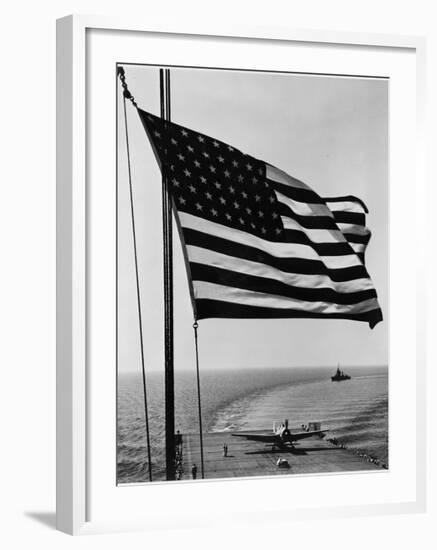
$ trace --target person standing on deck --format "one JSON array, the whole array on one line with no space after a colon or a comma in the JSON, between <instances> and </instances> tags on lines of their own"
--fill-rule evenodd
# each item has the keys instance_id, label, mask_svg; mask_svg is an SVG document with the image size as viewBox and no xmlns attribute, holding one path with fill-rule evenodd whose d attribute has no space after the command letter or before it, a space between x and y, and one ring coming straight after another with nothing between
<instances>
[{"instance_id":1,"label":"person standing on deck","mask_svg":"<svg viewBox=\"0 0 437 550\"><path fill-rule=\"evenodd\" d=\"M192 476L193 480L195 480L197 476L197 468L196 464L193 464L191 471L192 472Z\"/></svg>"}]
</instances>

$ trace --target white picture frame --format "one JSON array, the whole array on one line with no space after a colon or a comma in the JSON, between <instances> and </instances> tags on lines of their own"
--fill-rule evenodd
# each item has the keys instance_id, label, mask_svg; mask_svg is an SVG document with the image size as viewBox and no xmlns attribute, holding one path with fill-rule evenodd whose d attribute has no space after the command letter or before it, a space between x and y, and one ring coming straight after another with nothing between
<instances>
[{"instance_id":1,"label":"white picture frame","mask_svg":"<svg viewBox=\"0 0 437 550\"><path fill-rule=\"evenodd\" d=\"M134 529L146 529L164 525L204 525L207 519L199 513L192 514L193 520L167 509L166 518L144 512L135 517L118 517L115 506L93 517L90 513L94 466L90 450L95 431L96 414L92 414L94 425L90 428L90 416L95 396L91 387L95 362L93 320L98 302L92 303L93 275L90 268L94 248L90 243L90 231L93 227L96 203L90 184L92 159L90 148L89 117L94 104L90 96L89 79L91 32L97 31L105 34L117 50L115 35L130 36L132 40L142 36L152 36L167 44L162 63L169 65L176 56L174 38L186 37L202 41L219 39L232 47L233 43L245 44L249 48L256 43L274 48L278 44L312 45L320 50L334 47L345 51L404 52L414 57L415 74L409 108L416 115L412 121L415 127L414 142L416 155L409 167L415 171L415 195L425 194L423 130L424 106L425 42L421 37L378 35L255 27L239 27L219 28L193 25L189 28L180 28L176 25L161 26L117 19L75 15L58 20L57 27L57 528L71 534ZM414 321L414 336L407 357L414 353L416 385L413 389L416 406L414 459L409 467L413 481L407 498L394 497L384 502L369 502L313 507L290 505L281 501L274 509L266 510L253 497L253 487L257 485L257 492L270 490L264 481L241 481L231 486L252 495L252 502L240 517L247 521L261 516L270 519L283 516L299 518L424 511L426 498L425 430L426 409L425 396L425 363L424 288L417 283L415 296L410 305L417 315ZM196 494L206 500L214 490L214 499L220 499L220 492L231 490L228 482L215 482L213 487L207 484L201 485ZM415 271L423 274L426 265L420 244L416 239ZM176 488L157 485L153 490L153 499L168 498ZM108 161L108 170L115 171L115 153ZM130 47L121 51L119 61L124 61ZM416 231L420 230L422 220L416 214ZM391 359L403 354L390 348ZM391 234L391 247L395 250L396 236ZM100 500L111 500L103 491ZM396 196L395 208L401 208ZM394 158L392 169L400 159ZM184 495L194 489L186 487ZM397 222L391 210L392 221Z\"/></svg>"}]
</instances>

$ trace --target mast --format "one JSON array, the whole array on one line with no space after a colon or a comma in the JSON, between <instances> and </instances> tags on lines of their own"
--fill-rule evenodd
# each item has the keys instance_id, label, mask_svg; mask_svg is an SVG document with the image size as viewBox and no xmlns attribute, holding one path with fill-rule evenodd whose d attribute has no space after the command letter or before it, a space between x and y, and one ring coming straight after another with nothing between
<instances>
[{"instance_id":1,"label":"mast","mask_svg":"<svg viewBox=\"0 0 437 550\"><path fill-rule=\"evenodd\" d=\"M165 437L166 459L166 480L175 480L175 424L174 401L174 358L173 335L173 269L172 246L172 206L167 177L163 173L162 186L163 243L164 287L164 332L165 354ZM171 121L170 82L170 69L160 69L160 87L161 117L166 120Z\"/></svg>"}]
</instances>

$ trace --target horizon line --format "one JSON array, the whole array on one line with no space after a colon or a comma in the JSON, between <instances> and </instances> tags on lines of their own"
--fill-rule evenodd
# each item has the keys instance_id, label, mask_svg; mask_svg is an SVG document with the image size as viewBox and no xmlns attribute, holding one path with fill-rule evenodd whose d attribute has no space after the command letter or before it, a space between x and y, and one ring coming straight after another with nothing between
<instances>
[{"instance_id":1,"label":"horizon line","mask_svg":"<svg viewBox=\"0 0 437 550\"><path fill-rule=\"evenodd\" d=\"M304 365L282 366L235 366L211 367L202 370L207 371L234 370L238 369L241 370L259 370L263 369L267 370L272 369L290 369L297 368L301 369L322 368L327 369L338 368L336 367L343 364L340 362L329 365ZM348 369L359 368L388 368L389 364L383 364L361 365L360 364L350 365L344 364L344 367ZM141 370L123 370L119 369L116 374L132 374L137 373L141 374ZM156 373L164 373L164 368L150 368L146 371ZM195 372L195 369L189 368L180 368L175 370L175 372Z\"/></svg>"}]
</instances>

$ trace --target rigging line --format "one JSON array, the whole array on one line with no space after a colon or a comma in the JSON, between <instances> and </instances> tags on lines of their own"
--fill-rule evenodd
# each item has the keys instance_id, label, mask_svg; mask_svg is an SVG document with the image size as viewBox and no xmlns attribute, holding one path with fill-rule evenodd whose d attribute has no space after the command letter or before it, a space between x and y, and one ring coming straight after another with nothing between
<instances>
[{"instance_id":1,"label":"rigging line","mask_svg":"<svg viewBox=\"0 0 437 550\"><path fill-rule=\"evenodd\" d=\"M200 452L201 456L201 471L202 479L204 479L204 460L203 441L202 418L201 400L200 383L199 363L198 344L198 323L196 319L193 325L195 341L196 368L197 384L198 409L199 425Z\"/></svg>"},{"instance_id":2,"label":"rigging line","mask_svg":"<svg viewBox=\"0 0 437 550\"><path fill-rule=\"evenodd\" d=\"M143 332L141 305L141 298L139 280L136 234L133 195L129 143L127 122L126 99L126 95L123 96L124 113L125 131L127 154L128 173L130 200L131 217L135 267L136 285L138 316L140 339L141 360L144 401L144 408L146 428L148 463L149 481L152 481L152 468L150 442L149 419L148 414L147 391L144 351Z\"/></svg>"}]
</instances>

